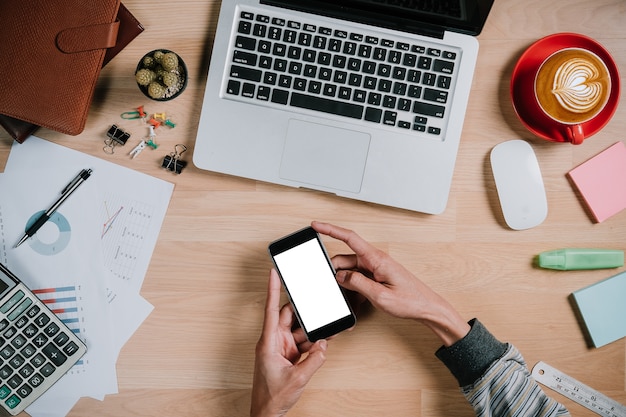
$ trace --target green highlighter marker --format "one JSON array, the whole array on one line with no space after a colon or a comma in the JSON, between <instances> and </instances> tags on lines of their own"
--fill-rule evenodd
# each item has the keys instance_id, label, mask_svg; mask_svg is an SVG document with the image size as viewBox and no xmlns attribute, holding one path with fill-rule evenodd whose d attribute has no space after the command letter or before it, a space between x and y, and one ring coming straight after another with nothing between
<instances>
[{"instance_id":1,"label":"green highlighter marker","mask_svg":"<svg viewBox=\"0 0 626 417\"><path fill-rule=\"evenodd\" d=\"M543 268L561 270L582 270L601 269L616 268L624 265L624 252L620 250L604 249L574 248L563 249L543 252L539 254L538 261L539 266Z\"/></svg>"}]
</instances>

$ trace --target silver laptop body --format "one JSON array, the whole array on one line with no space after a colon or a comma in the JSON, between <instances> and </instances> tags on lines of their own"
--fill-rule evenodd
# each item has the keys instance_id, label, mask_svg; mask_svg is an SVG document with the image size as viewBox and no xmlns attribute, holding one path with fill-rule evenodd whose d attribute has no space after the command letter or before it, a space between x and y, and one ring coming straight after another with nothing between
<instances>
[{"instance_id":1,"label":"silver laptop body","mask_svg":"<svg viewBox=\"0 0 626 417\"><path fill-rule=\"evenodd\" d=\"M478 51L478 42L472 34L479 32L491 5L491 0L482 0L480 16L471 16L479 27L460 28L461 33L418 22L398 6L378 5L385 0L325 1L283 1L278 5L263 4L258 0L223 0L215 37L193 157L193 162L198 168L267 182L328 192L343 197L432 214L442 213L446 207ZM439 19L438 10L419 15L443 25L468 20L468 15L477 15L475 0L456 0L459 4L453 18ZM389 18L387 8L396 14Z\"/></svg>"}]
</instances>

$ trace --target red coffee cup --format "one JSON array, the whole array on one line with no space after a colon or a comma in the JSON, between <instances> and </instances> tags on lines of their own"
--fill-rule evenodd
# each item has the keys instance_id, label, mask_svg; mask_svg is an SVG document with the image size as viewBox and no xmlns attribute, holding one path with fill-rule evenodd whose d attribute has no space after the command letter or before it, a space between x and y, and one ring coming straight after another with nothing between
<instances>
[{"instance_id":1,"label":"red coffee cup","mask_svg":"<svg viewBox=\"0 0 626 417\"><path fill-rule=\"evenodd\" d=\"M511 97L516 114L525 127L534 134L546 140L557 142L569 142L573 144L580 144L585 139L595 134L607 124L614 114L619 103L620 87L620 77L615 62L609 53L596 41L583 35L571 33L559 33L542 38L529 47L522 55L514 68L511 80ZM599 58L604 64L610 75L610 91L604 107L594 116L587 120L577 123L567 123L559 121L547 114L538 102L535 92L535 82L537 74L540 68L548 58L565 49L582 49L590 52Z\"/></svg>"}]
</instances>

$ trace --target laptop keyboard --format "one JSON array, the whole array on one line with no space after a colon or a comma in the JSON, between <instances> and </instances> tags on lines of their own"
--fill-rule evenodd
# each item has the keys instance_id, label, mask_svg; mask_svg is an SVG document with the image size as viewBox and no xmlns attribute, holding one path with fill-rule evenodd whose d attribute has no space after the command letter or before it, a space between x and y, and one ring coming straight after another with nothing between
<instances>
[{"instance_id":1,"label":"laptop keyboard","mask_svg":"<svg viewBox=\"0 0 626 417\"><path fill-rule=\"evenodd\" d=\"M231 61L227 68L223 94L228 98L281 108L290 107L299 111L307 111L378 124L385 129L401 129L440 139L444 137L456 79L455 70L459 65L460 51L434 43L416 43L407 39L356 31L352 28L333 27L325 22L321 25L312 21L298 21L290 17L272 16L264 12L240 11L235 23Z\"/></svg>"}]
</instances>

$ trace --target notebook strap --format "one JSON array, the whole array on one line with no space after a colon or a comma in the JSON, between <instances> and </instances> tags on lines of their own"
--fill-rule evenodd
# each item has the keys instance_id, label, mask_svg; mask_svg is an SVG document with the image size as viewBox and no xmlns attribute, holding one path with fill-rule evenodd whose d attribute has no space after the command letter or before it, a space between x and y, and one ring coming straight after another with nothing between
<instances>
[{"instance_id":1,"label":"notebook strap","mask_svg":"<svg viewBox=\"0 0 626 417\"><path fill-rule=\"evenodd\" d=\"M59 32L56 39L57 46L63 53L75 53L108 48L115 46L117 38L120 22L116 21L111 23L99 24L86 26L76 27L65 29Z\"/></svg>"}]
</instances>

